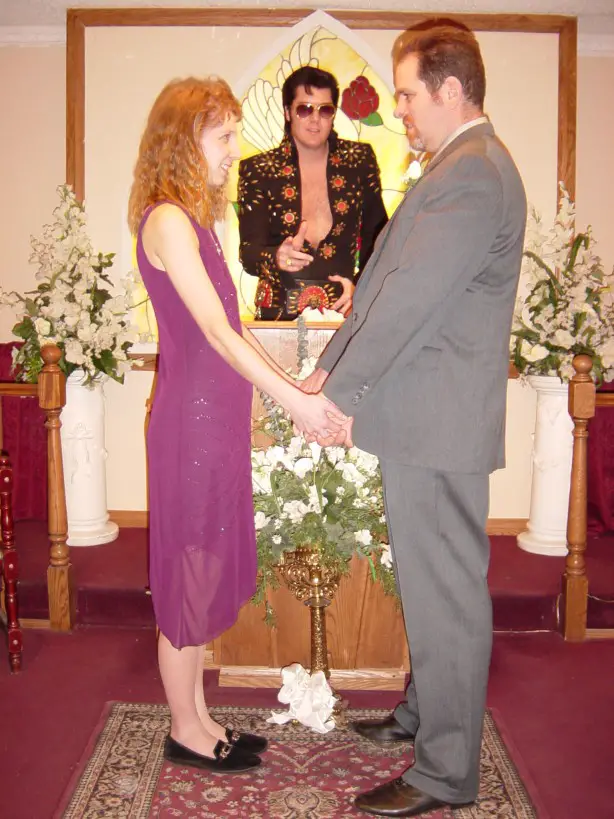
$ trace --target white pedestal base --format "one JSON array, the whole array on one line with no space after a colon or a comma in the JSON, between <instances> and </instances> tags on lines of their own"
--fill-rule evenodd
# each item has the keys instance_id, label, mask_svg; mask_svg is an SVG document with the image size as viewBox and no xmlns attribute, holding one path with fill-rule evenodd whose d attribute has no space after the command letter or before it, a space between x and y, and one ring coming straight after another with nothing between
<instances>
[{"instance_id":1,"label":"white pedestal base","mask_svg":"<svg viewBox=\"0 0 614 819\"><path fill-rule=\"evenodd\" d=\"M518 546L526 551L544 555L567 556L567 523L573 446L573 423L568 411L568 387L556 377L540 376L530 376L528 380L537 393L537 403L532 464L532 476L530 514L527 530L517 537Z\"/></svg>"},{"instance_id":2,"label":"white pedestal base","mask_svg":"<svg viewBox=\"0 0 614 819\"><path fill-rule=\"evenodd\" d=\"M106 469L105 465L107 454L104 443L104 398L102 382L96 382L91 388L83 385L83 372L76 371L67 378L66 393L66 404L61 415L61 433L68 525L68 546L88 546L104 544L116 540L119 530L118 525L110 521L106 506Z\"/></svg>"}]
</instances>

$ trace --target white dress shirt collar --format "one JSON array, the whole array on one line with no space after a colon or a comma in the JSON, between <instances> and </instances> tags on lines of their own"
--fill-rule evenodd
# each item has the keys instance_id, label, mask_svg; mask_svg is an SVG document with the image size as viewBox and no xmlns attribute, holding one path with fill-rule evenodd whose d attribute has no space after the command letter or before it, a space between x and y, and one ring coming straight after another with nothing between
<instances>
[{"instance_id":1,"label":"white dress shirt collar","mask_svg":"<svg viewBox=\"0 0 614 819\"><path fill-rule=\"evenodd\" d=\"M490 122L486 114L479 117L463 124L447 137L434 155L432 159L434 159L458 137L465 132L478 125L484 124Z\"/></svg>"}]
</instances>

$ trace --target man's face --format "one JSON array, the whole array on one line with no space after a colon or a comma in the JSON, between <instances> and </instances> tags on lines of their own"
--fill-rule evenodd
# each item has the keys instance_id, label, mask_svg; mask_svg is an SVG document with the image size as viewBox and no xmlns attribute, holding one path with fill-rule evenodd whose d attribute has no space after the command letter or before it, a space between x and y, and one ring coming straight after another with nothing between
<instances>
[{"instance_id":1,"label":"man's face","mask_svg":"<svg viewBox=\"0 0 614 819\"><path fill-rule=\"evenodd\" d=\"M397 65L394 74L395 98L397 103L394 116L403 121L411 148L416 151L436 152L445 139L455 130L448 111L439 91L431 95L425 84L418 76L419 64L417 55L411 53Z\"/></svg>"},{"instance_id":2,"label":"man's face","mask_svg":"<svg viewBox=\"0 0 614 819\"><path fill-rule=\"evenodd\" d=\"M207 162L209 174L209 184L214 187L221 187L226 184L230 168L235 160L240 157L237 140L237 118L229 114L221 125L205 128L200 141L201 146Z\"/></svg>"},{"instance_id":3,"label":"man's face","mask_svg":"<svg viewBox=\"0 0 614 819\"><path fill-rule=\"evenodd\" d=\"M304 86L299 86L292 103L290 109L285 109L285 116L290 125L291 133L297 145L313 149L321 147L326 144L334 122L335 107L332 101L331 90L311 87L311 93L307 93Z\"/></svg>"}]
</instances>

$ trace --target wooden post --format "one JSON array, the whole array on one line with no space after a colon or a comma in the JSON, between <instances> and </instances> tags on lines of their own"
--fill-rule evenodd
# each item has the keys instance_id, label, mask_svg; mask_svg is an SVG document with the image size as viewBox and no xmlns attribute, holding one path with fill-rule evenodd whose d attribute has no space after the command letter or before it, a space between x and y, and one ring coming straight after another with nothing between
<instances>
[{"instance_id":1,"label":"wooden post","mask_svg":"<svg viewBox=\"0 0 614 819\"><path fill-rule=\"evenodd\" d=\"M45 363L38 380L39 394L39 404L46 414L46 427L48 431L48 518L50 549L50 558L47 573L50 625L54 629L67 631L71 629L75 621L75 599L70 552L67 543L68 532L62 454L60 432L61 424L60 415L66 399L65 377L58 364L62 353L56 345L45 345L40 352Z\"/></svg>"},{"instance_id":2,"label":"wooden post","mask_svg":"<svg viewBox=\"0 0 614 819\"><path fill-rule=\"evenodd\" d=\"M18 573L18 557L15 547L12 507L13 473L8 455L2 451L0 455L0 496L2 575L4 579L4 587L8 641L9 660L12 673L21 670L22 636L18 615L17 593Z\"/></svg>"},{"instance_id":3,"label":"wooden post","mask_svg":"<svg viewBox=\"0 0 614 819\"><path fill-rule=\"evenodd\" d=\"M595 413L596 389L590 374L592 362L588 355L578 355L573 359L574 375L569 385L569 411L574 424L572 465L567 532L568 551L565 572L563 576L562 629L565 640L575 642L584 641L586 634L588 583L584 554L587 540L587 453L588 423Z\"/></svg>"}]
</instances>

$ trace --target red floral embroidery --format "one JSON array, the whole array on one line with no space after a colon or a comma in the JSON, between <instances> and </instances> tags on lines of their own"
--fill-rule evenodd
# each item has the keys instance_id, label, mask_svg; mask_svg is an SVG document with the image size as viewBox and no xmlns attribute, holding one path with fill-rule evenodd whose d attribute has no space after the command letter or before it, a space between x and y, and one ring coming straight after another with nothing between
<instances>
[{"instance_id":1,"label":"red floral embroidery","mask_svg":"<svg viewBox=\"0 0 614 819\"><path fill-rule=\"evenodd\" d=\"M288 176L292 175L293 171L292 167L288 165L287 165L282 168L282 173L284 176Z\"/></svg>"},{"instance_id":2,"label":"red floral embroidery","mask_svg":"<svg viewBox=\"0 0 614 819\"><path fill-rule=\"evenodd\" d=\"M288 186L283 189L283 195L286 199L290 200L295 198L297 194L296 188L295 188L291 186Z\"/></svg>"},{"instance_id":3,"label":"red floral embroidery","mask_svg":"<svg viewBox=\"0 0 614 819\"><path fill-rule=\"evenodd\" d=\"M332 187L336 189L340 189L345 186L345 181L344 177L340 176L335 176L331 181Z\"/></svg>"},{"instance_id":4,"label":"red floral embroidery","mask_svg":"<svg viewBox=\"0 0 614 819\"><path fill-rule=\"evenodd\" d=\"M301 293L298 300L298 312L300 313L308 307L312 309L319 309L321 312L329 306L329 300L324 288L313 285L305 288Z\"/></svg>"},{"instance_id":5,"label":"red floral embroidery","mask_svg":"<svg viewBox=\"0 0 614 819\"><path fill-rule=\"evenodd\" d=\"M341 163L341 159L338 155L334 154L330 159L331 163L335 166L337 166Z\"/></svg>"},{"instance_id":6,"label":"red floral embroidery","mask_svg":"<svg viewBox=\"0 0 614 819\"><path fill-rule=\"evenodd\" d=\"M336 250L334 245L330 243L326 243L321 245L320 249L321 255L328 259L334 255Z\"/></svg>"},{"instance_id":7,"label":"red floral embroidery","mask_svg":"<svg viewBox=\"0 0 614 819\"><path fill-rule=\"evenodd\" d=\"M297 216L294 212L289 211L283 214L283 221L287 224L289 225L294 224L297 220Z\"/></svg>"},{"instance_id":8,"label":"red floral embroidery","mask_svg":"<svg viewBox=\"0 0 614 819\"><path fill-rule=\"evenodd\" d=\"M271 285L267 282L260 280L258 285L255 303L257 307L263 307L267 308L272 306L273 300L273 291Z\"/></svg>"},{"instance_id":9,"label":"red floral embroidery","mask_svg":"<svg viewBox=\"0 0 614 819\"><path fill-rule=\"evenodd\" d=\"M337 213L344 214L348 211L348 203L344 200L336 200L334 207Z\"/></svg>"}]
</instances>

